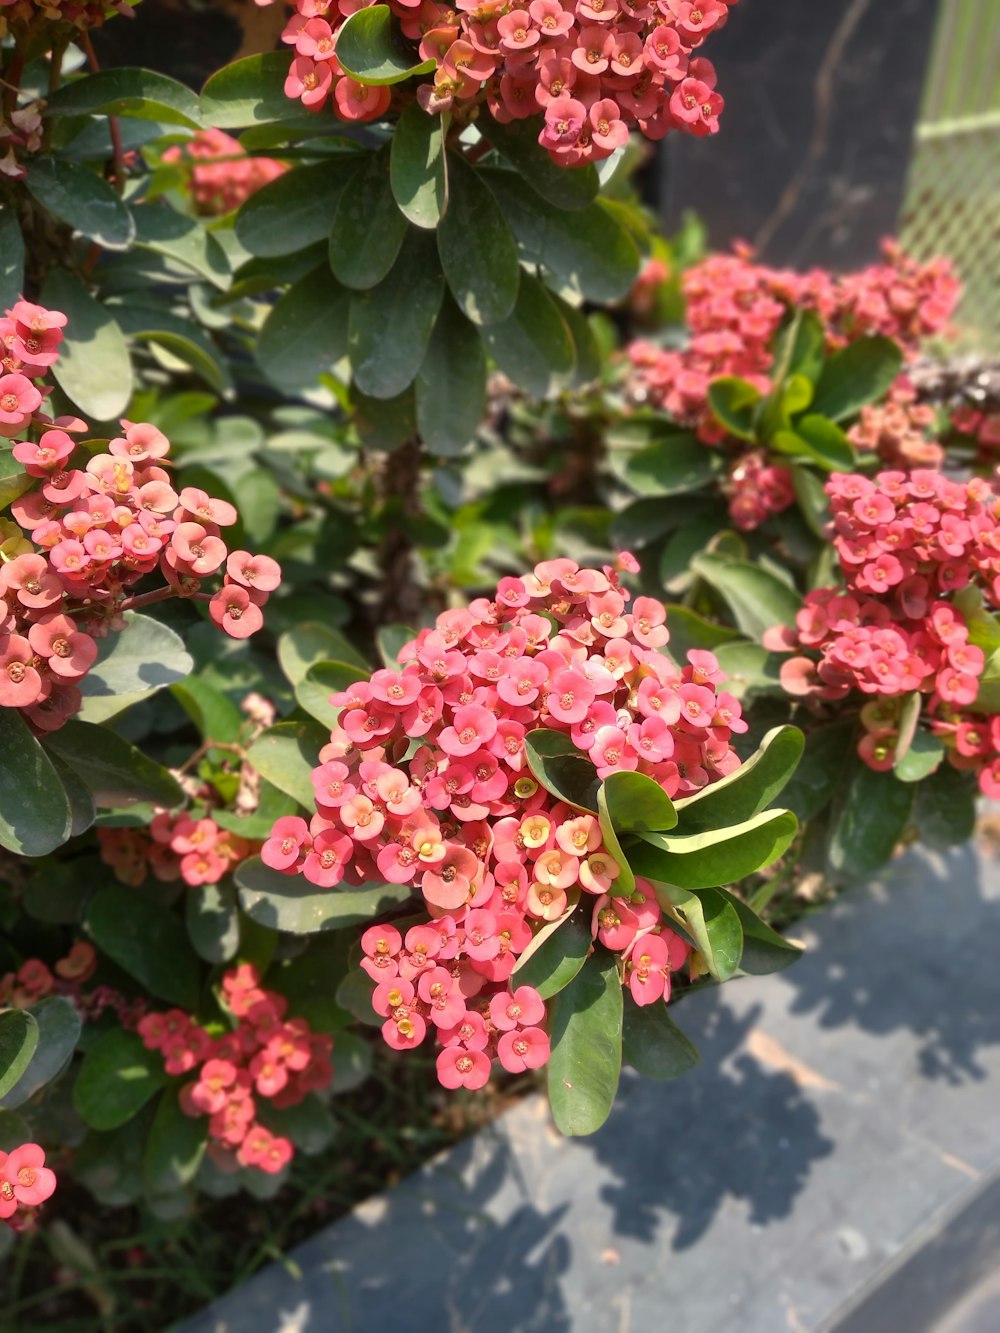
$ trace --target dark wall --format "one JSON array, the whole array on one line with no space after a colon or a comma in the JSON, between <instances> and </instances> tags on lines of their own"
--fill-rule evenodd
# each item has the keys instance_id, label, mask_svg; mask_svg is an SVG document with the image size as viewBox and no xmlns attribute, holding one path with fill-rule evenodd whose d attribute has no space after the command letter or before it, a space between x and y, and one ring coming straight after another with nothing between
<instances>
[{"instance_id":1,"label":"dark wall","mask_svg":"<svg viewBox=\"0 0 1000 1333\"><path fill-rule=\"evenodd\" d=\"M725 29L708 40L705 52L716 65L726 106L719 135L703 140L673 134L664 145L666 169L661 174L661 209L670 230L686 208L693 208L707 224L713 245L725 247L735 237L755 243L770 262L799 266L821 264L844 269L875 258L880 237L893 231L901 204L911 140L930 52L937 0L738 0Z\"/></svg>"}]
</instances>

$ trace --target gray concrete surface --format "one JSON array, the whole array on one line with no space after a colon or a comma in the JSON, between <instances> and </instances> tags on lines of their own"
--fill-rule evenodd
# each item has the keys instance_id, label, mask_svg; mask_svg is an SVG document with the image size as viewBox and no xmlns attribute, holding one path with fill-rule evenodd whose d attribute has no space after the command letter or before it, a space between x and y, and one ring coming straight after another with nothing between
<instances>
[{"instance_id":1,"label":"gray concrete surface","mask_svg":"<svg viewBox=\"0 0 1000 1333\"><path fill-rule=\"evenodd\" d=\"M997 1289L988 1285L997 1245L976 1248L983 1226L1000 1235L1000 1199L990 1185L1000 1166L1000 869L965 848L941 859L911 852L877 885L850 895L808 923L806 959L778 977L743 980L684 1000L675 1016L702 1049L701 1067L676 1083L660 1085L625 1076L620 1102L603 1131L588 1140L562 1141L551 1131L542 1099L530 1098L478 1135L304 1244L293 1254L294 1268L273 1266L184 1325L182 1333L535 1333L630 1333L664 1327L691 1333L897 1333L995 1333ZM945 1266L963 1275L944 1300L909 1301L924 1254L924 1278ZM963 1244L953 1225L977 1205L987 1213ZM957 1306L979 1292L962 1325ZM952 1249L926 1250L944 1235Z\"/></svg>"}]
</instances>

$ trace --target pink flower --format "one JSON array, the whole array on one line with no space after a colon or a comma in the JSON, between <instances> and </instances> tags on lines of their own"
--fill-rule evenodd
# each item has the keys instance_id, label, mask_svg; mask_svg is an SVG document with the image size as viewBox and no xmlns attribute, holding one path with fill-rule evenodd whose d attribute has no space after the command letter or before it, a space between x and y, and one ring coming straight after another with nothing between
<instances>
[{"instance_id":1,"label":"pink flower","mask_svg":"<svg viewBox=\"0 0 1000 1333\"><path fill-rule=\"evenodd\" d=\"M453 1089L460 1087L476 1090L485 1086L490 1077L491 1063L483 1051L466 1049L460 1045L442 1049L437 1058L436 1065L439 1082L446 1088Z\"/></svg>"},{"instance_id":2,"label":"pink flower","mask_svg":"<svg viewBox=\"0 0 1000 1333\"><path fill-rule=\"evenodd\" d=\"M518 1073L542 1067L548 1062L550 1054L550 1043L548 1035L539 1028L530 1027L512 1031L507 1031L500 1037L497 1047L498 1056L503 1067L509 1072Z\"/></svg>"},{"instance_id":3,"label":"pink flower","mask_svg":"<svg viewBox=\"0 0 1000 1333\"><path fill-rule=\"evenodd\" d=\"M56 1188L56 1178L54 1172L45 1166L45 1153L38 1144L28 1143L7 1154L0 1152L0 1218L8 1218L13 1215L18 1205L36 1206L48 1199Z\"/></svg>"}]
</instances>

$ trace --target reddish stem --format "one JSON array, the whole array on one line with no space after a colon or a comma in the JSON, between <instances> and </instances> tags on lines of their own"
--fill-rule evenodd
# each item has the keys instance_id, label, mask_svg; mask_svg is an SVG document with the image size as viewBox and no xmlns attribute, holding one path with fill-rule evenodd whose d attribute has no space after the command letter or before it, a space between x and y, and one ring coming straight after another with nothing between
<instances>
[{"instance_id":1,"label":"reddish stem","mask_svg":"<svg viewBox=\"0 0 1000 1333\"><path fill-rule=\"evenodd\" d=\"M113 155L113 182L117 191L122 194L126 177L123 145L119 117L107 116ZM84 30L81 35L81 44L84 50L90 70L95 73L100 71L100 64L93 47L89 32Z\"/></svg>"}]
</instances>

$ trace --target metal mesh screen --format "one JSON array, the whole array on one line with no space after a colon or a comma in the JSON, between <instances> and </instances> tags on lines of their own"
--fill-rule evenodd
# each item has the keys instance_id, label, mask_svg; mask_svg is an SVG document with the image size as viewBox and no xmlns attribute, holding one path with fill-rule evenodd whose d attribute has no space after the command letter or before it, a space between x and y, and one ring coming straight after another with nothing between
<instances>
[{"instance_id":1,"label":"metal mesh screen","mask_svg":"<svg viewBox=\"0 0 1000 1333\"><path fill-rule=\"evenodd\" d=\"M946 254L953 262L966 289L956 319L962 344L987 352L1000 351L1000 0L941 0L938 23L899 229L904 248L920 259Z\"/></svg>"}]
</instances>

